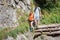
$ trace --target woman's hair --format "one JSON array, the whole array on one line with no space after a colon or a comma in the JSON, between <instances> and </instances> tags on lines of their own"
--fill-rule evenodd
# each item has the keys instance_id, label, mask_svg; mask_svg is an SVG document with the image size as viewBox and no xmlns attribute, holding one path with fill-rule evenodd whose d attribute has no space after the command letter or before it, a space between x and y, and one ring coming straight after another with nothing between
<instances>
[{"instance_id":1,"label":"woman's hair","mask_svg":"<svg viewBox=\"0 0 60 40\"><path fill-rule=\"evenodd\" d=\"M34 12L30 11L30 15Z\"/></svg>"}]
</instances>

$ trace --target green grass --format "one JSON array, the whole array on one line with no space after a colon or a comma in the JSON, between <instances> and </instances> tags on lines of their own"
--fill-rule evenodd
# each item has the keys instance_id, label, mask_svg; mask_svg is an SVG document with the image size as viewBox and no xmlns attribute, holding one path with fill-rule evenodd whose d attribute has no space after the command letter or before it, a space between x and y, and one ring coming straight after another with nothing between
<instances>
[{"instance_id":1,"label":"green grass","mask_svg":"<svg viewBox=\"0 0 60 40\"><path fill-rule=\"evenodd\" d=\"M53 9L49 12L48 13L45 9L44 12L44 13L42 17L41 23L44 24L51 24L56 23L60 23L60 12L59 11L60 9L56 8L57 9Z\"/></svg>"},{"instance_id":2,"label":"green grass","mask_svg":"<svg viewBox=\"0 0 60 40\"><path fill-rule=\"evenodd\" d=\"M4 40L2 39L7 38L7 31L10 29L8 28L3 28L5 29L1 29L0 32L0 40Z\"/></svg>"}]
</instances>

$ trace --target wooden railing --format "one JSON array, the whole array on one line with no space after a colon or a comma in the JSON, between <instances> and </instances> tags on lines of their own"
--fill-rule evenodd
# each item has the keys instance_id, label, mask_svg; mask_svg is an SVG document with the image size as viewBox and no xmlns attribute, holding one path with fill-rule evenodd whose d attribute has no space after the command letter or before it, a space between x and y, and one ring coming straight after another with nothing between
<instances>
[{"instance_id":1,"label":"wooden railing","mask_svg":"<svg viewBox=\"0 0 60 40\"><path fill-rule=\"evenodd\" d=\"M35 31L34 36L40 35L39 36L42 34L52 36L52 35L56 35L60 34L60 24L52 24L48 25L41 25L36 29L38 30L34 30L34 33Z\"/></svg>"}]
</instances>

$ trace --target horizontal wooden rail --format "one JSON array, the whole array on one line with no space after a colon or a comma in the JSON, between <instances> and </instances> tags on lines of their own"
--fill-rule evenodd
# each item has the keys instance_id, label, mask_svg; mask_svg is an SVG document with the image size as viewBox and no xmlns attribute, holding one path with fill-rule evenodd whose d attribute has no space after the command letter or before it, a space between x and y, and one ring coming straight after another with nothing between
<instances>
[{"instance_id":1,"label":"horizontal wooden rail","mask_svg":"<svg viewBox=\"0 0 60 40\"><path fill-rule=\"evenodd\" d=\"M47 28L51 28L60 27L60 24L52 24L48 25L40 25L38 28L42 29Z\"/></svg>"},{"instance_id":2,"label":"horizontal wooden rail","mask_svg":"<svg viewBox=\"0 0 60 40\"><path fill-rule=\"evenodd\" d=\"M53 32L41 32L43 33L39 32L34 33L34 37L36 35L41 35L42 34L47 35L51 35L60 34L60 31L57 31Z\"/></svg>"},{"instance_id":3,"label":"horizontal wooden rail","mask_svg":"<svg viewBox=\"0 0 60 40\"><path fill-rule=\"evenodd\" d=\"M50 32L56 31L60 31L60 28L52 28L48 29L39 29L34 31L37 32L49 32L52 31Z\"/></svg>"},{"instance_id":4,"label":"horizontal wooden rail","mask_svg":"<svg viewBox=\"0 0 60 40\"><path fill-rule=\"evenodd\" d=\"M48 25L41 25L35 30L34 31L34 38L37 38L35 37L42 35L40 34L47 35L51 35L49 36L58 35L59 34L60 36L60 24L52 24Z\"/></svg>"}]
</instances>

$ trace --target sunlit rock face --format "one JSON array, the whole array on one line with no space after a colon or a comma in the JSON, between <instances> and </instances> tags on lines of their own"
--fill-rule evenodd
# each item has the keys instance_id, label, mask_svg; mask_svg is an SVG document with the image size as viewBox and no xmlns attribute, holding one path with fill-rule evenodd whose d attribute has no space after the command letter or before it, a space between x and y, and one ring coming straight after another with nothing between
<instances>
[{"instance_id":1,"label":"sunlit rock face","mask_svg":"<svg viewBox=\"0 0 60 40\"><path fill-rule=\"evenodd\" d=\"M17 15L16 10L18 8L22 9L22 10L24 13L27 12L29 13L31 7L30 6L30 0L0 0L0 28L3 27L16 27L18 25L17 18L16 13ZM17 7L18 6L20 7Z\"/></svg>"},{"instance_id":2,"label":"sunlit rock face","mask_svg":"<svg viewBox=\"0 0 60 40\"><path fill-rule=\"evenodd\" d=\"M16 27L17 25L17 21L16 14L16 10L12 9L14 8L8 7L7 7L0 5L0 27Z\"/></svg>"}]
</instances>

